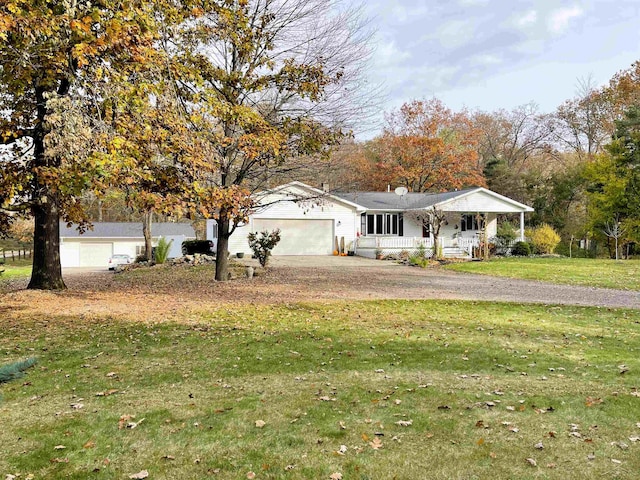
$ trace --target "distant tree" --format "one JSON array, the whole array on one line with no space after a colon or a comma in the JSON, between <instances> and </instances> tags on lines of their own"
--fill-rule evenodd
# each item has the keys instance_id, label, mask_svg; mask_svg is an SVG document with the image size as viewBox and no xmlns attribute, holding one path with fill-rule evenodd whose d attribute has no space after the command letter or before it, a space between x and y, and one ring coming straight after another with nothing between
<instances>
[{"instance_id":1,"label":"distant tree","mask_svg":"<svg viewBox=\"0 0 640 480\"><path fill-rule=\"evenodd\" d=\"M561 146L566 147L581 160L590 160L595 155L602 152L604 145L608 140L613 132L613 111L609 95L602 89L595 86L592 78L580 79L576 98L564 102L556 111L556 127L552 133L559 142Z\"/></svg>"},{"instance_id":2,"label":"distant tree","mask_svg":"<svg viewBox=\"0 0 640 480\"><path fill-rule=\"evenodd\" d=\"M427 101L413 101L405 104L386 116L386 124L382 135L370 143L365 151L369 156L359 163L361 175L369 178L372 189L385 190L387 185L404 186L413 192L440 191L452 190L469 186L485 186L478 158L477 150L478 134L466 112L454 113L439 100L434 99Z\"/></svg>"},{"instance_id":3,"label":"distant tree","mask_svg":"<svg viewBox=\"0 0 640 480\"><path fill-rule=\"evenodd\" d=\"M474 117L475 126L481 133L478 149L485 178L490 189L524 203L529 202L528 193L531 185L538 185L558 160L557 153L553 146L552 129L553 131L552 117L540 114L535 104L528 104L516 108L511 111L501 110L489 113L483 112L477 113Z\"/></svg>"},{"instance_id":4,"label":"distant tree","mask_svg":"<svg viewBox=\"0 0 640 480\"><path fill-rule=\"evenodd\" d=\"M605 223L615 218L628 239L636 242L640 241L640 106L634 106L626 111L624 119L616 121L616 132L610 144L605 147L607 154L599 157L585 169L585 178L588 183L587 188L590 221L593 231L597 232L607 228Z\"/></svg>"},{"instance_id":5,"label":"distant tree","mask_svg":"<svg viewBox=\"0 0 640 480\"><path fill-rule=\"evenodd\" d=\"M603 232L609 239L614 239L615 249L615 259L618 260L619 258L619 240L624 237L625 233L625 229L620 222L617 217L612 221L606 221L604 225Z\"/></svg>"}]
</instances>

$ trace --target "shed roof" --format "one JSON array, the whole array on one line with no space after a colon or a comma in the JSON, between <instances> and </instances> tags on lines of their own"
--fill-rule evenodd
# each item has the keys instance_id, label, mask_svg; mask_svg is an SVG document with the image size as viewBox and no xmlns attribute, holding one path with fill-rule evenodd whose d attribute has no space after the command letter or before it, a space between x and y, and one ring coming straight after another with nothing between
<instances>
[{"instance_id":1,"label":"shed roof","mask_svg":"<svg viewBox=\"0 0 640 480\"><path fill-rule=\"evenodd\" d=\"M93 229L89 230L82 234L79 233L75 225L68 227L62 222L60 226L60 236L64 238L143 238L142 222L93 222ZM153 237L163 236L182 235L195 238L195 232L190 223L182 223L164 222L162 223L153 223L151 229Z\"/></svg>"}]
</instances>

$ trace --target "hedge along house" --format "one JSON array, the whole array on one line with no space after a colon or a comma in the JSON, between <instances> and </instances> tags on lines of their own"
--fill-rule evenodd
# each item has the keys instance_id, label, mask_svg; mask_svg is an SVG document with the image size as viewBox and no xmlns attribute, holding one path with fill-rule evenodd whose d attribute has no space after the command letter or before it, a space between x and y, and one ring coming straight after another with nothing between
<instances>
[{"instance_id":1,"label":"hedge along house","mask_svg":"<svg viewBox=\"0 0 640 480\"><path fill-rule=\"evenodd\" d=\"M484 220L488 238L496 234L498 214L520 214L520 238L524 238L524 213L533 212L532 208L484 188L474 188L437 194L413 193L398 195L393 192L371 192L329 193L299 182L292 182L256 195L257 208L247 223L238 227L229 240L229 252L251 254L246 236L251 232L281 229L281 241L273 250L273 255L330 255L336 248L336 238L341 246L344 237L345 250L354 250L357 255L374 258L378 249L384 254L398 253L403 250L413 251L422 244L430 250L433 246L433 234L410 218L409 211L435 208L446 213L446 221L440 230L439 241L446 256L469 257L474 246L479 246ZM216 241L214 228L208 227L208 239Z\"/></svg>"},{"instance_id":2,"label":"hedge along house","mask_svg":"<svg viewBox=\"0 0 640 480\"><path fill-rule=\"evenodd\" d=\"M127 254L134 258L144 251L144 238L141 222L94 222L93 229L80 234L75 226L68 227L64 224L60 224L60 232L61 242L60 246L61 264L63 268L70 267L106 267L109 259L113 254ZM156 245L160 237L164 237L169 242L173 240L168 255L169 259L181 256L181 245L183 241L197 238L195 232L190 223L168 223L153 223L151 228L153 237L153 244Z\"/></svg>"},{"instance_id":3,"label":"hedge along house","mask_svg":"<svg viewBox=\"0 0 640 480\"><path fill-rule=\"evenodd\" d=\"M429 255L433 250L433 233L411 218L408 212L435 209L445 214L445 220L440 229L438 241L445 257L471 257L474 247L479 246L484 227L488 239L495 237L497 230L497 214L520 214L519 239L524 240L524 213L533 212L533 208L484 188L477 187L457 191L438 193L407 193L400 195L393 192L372 192L338 193L339 197L363 206L367 211L360 216L360 235L357 241L358 255L373 258L378 251L384 255L398 253L403 250L412 251L422 245L426 248Z\"/></svg>"}]
</instances>

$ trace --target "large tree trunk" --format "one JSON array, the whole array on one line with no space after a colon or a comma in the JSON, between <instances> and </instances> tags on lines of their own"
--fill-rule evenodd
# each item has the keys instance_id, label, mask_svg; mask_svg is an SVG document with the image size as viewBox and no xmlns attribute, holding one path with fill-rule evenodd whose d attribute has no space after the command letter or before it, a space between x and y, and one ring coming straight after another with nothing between
<instances>
[{"instance_id":1,"label":"large tree trunk","mask_svg":"<svg viewBox=\"0 0 640 480\"><path fill-rule=\"evenodd\" d=\"M151 228L153 211L146 211L143 215L143 234L145 242L145 256L147 261L150 262L152 261L152 233Z\"/></svg>"},{"instance_id":2,"label":"large tree trunk","mask_svg":"<svg viewBox=\"0 0 640 480\"><path fill-rule=\"evenodd\" d=\"M35 222L34 229L33 263L31 279L28 285L28 289L61 290L66 288L62 275L60 259L60 244L59 211L56 199L52 194L42 198L43 203L34 206L32 210Z\"/></svg>"},{"instance_id":3,"label":"large tree trunk","mask_svg":"<svg viewBox=\"0 0 640 480\"><path fill-rule=\"evenodd\" d=\"M33 199L32 214L34 218L34 235L32 272L30 281L27 288L32 289L55 290L67 289L62 277L60 258L60 206L56 195L52 193L47 186L40 184L36 173L33 186ZM45 90L37 86L36 91L38 124L33 137L34 159L35 165L39 167L52 166L56 160L46 159L44 141L46 133L43 126L46 114Z\"/></svg>"},{"instance_id":4,"label":"large tree trunk","mask_svg":"<svg viewBox=\"0 0 640 480\"><path fill-rule=\"evenodd\" d=\"M218 221L218 240L216 252L216 265L215 280L220 281L228 281L228 246L230 235L230 221L226 210L221 210Z\"/></svg>"}]
</instances>

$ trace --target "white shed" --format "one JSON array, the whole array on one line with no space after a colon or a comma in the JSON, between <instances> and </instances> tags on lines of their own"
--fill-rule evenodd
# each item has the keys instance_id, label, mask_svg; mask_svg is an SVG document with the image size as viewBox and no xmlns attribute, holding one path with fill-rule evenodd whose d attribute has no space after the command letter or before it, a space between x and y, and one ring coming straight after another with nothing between
<instances>
[{"instance_id":1,"label":"white shed","mask_svg":"<svg viewBox=\"0 0 640 480\"><path fill-rule=\"evenodd\" d=\"M68 227L64 224L60 224L60 254L62 267L107 267L109 258L114 254L127 254L134 258L144 250L144 239L141 222L95 222L92 229L80 234L75 226ZM181 256L181 245L184 240L196 238L195 231L189 223L173 223L165 222L152 224L153 245L157 244L160 237L164 237L169 241L173 240L169 252L169 258Z\"/></svg>"}]
</instances>

